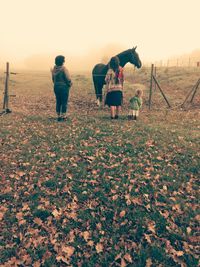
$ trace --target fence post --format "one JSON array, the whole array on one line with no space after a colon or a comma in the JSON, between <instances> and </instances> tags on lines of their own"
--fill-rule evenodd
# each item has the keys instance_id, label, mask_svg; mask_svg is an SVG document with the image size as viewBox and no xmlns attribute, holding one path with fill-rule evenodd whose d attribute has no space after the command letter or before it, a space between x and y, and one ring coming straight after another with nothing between
<instances>
[{"instance_id":1,"label":"fence post","mask_svg":"<svg viewBox=\"0 0 200 267\"><path fill-rule=\"evenodd\" d=\"M198 88L200 83L200 78L196 84L194 91L191 98L190 103L192 103Z\"/></svg>"},{"instance_id":2,"label":"fence post","mask_svg":"<svg viewBox=\"0 0 200 267\"><path fill-rule=\"evenodd\" d=\"M154 76L153 74L153 78L159 89L167 104L169 108L171 107L165 95L157 81L155 77Z\"/></svg>"},{"instance_id":3,"label":"fence post","mask_svg":"<svg viewBox=\"0 0 200 267\"><path fill-rule=\"evenodd\" d=\"M9 111L8 104L9 100L8 102L9 98L8 100L9 96L8 92L9 86L9 64L7 61L6 66L6 72L5 87L4 96L3 109L7 111L5 112Z\"/></svg>"},{"instance_id":4,"label":"fence post","mask_svg":"<svg viewBox=\"0 0 200 267\"><path fill-rule=\"evenodd\" d=\"M156 77L157 71L157 67L155 65L154 70L154 77ZM156 83L154 83L154 92L156 89Z\"/></svg>"},{"instance_id":5,"label":"fence post","mask_svg":"<svg viewBox=\"0 0 200 267\"><path fill-rule=\"evenodd\" d=\"M191 90L187 95L182 105L180 106L183 107L184 107L185 102L186 103L192 93L192 99L191 97L190 103L192 103L198 87L200 83L200 79L198 79L197 83L193 86Z\"/></svg>"},{"instance_id":6,"label":"fence post","mask_svg":"<svg viewBox=\"0 0 200 267\"><path fill-rule=\"evenodd\" d=\"M151 67L151 73L150 86L149 101L149 109L151 109L151 105L152 91L153 76L154 66L154 64L152 64Z\"/></svg>"}]
</instances>

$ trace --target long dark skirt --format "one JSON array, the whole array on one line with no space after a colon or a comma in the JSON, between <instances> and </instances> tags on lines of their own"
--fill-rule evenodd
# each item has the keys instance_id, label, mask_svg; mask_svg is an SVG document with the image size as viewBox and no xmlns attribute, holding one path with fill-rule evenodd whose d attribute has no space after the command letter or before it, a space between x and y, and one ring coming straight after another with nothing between
<instances>
[{"instance_id":1,"label":"long dark skirt","mask_svg":"<svg viewBox=\"0 0 200 267\"><path fill-rule=\"evenodd\" d=\"M68 100L69 94L69 89L71 88L65 85L59 85L61 84L57 85L55 83L54 90L56 98L56 112L57 114L66 113L67 109Z\"/></svg>"},{"instance_id":2,"label":"long dark skirt","mask_svg":"<svg viewBox=\"0 0 200 267\"><path fill-rule=\"evenodd\" d=\"M107 93L105 101L105 105L108 105L109 107L112 106L120 106L122 105L123 97L122 91L118 90L120 91L112 91Z\"/></svg>"}]
</instances>

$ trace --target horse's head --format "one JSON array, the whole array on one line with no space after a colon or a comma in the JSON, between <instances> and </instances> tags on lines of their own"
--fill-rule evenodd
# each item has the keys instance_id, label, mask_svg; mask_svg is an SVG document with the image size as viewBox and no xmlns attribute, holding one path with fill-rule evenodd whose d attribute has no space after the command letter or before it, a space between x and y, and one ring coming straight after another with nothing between
<instances>
[{"instance_id":1,"label":"horse's head","mask_svg":"<svg viewBox=\"0 0 200 267\"><path fill-rule=\"evenodd\" d=\"M134 46L131 50L130 48L129 59L129 61L130 63L135 65L137 68L141 68L142 64L138 54L136 51L137 45L135 48Z\"/></svg>"}]
</instances>

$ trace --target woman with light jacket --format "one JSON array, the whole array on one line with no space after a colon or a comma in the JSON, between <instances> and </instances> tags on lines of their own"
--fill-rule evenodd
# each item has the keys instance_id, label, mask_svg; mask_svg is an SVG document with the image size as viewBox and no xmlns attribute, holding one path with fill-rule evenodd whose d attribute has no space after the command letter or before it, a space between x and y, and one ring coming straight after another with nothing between
<instances>
[{"instance_id":1,"label":"woman with light jacket","mask_svg":"<svg viewBox=\"0 0 200 267\"><path fill-rule=\"evenodd\" d=\"M122 90L123 92L123 84L124 80L123 69L119 64L119 60L118 57L112 57L109 64L109 68L105 78L107 95L106 93L106 96L105 105L108 105L110 108L111 119L118 119L121 108L123 97Z\"/></svg>"}]
</instances>

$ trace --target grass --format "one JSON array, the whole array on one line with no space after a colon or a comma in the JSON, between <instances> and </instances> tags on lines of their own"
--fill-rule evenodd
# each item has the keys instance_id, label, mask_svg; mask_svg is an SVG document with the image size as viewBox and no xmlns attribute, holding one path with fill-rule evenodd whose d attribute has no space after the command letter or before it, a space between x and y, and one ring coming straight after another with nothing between
<instances>
[{"instance_id":1,"label":"grass","mask_svg":"<svg viewBox=\"0 0 200 267\"><path fill-rule=\"evenodd\" d=\"M198 266L198 222L199 218L198 201L199 151L199 124L198 120L199 110L196 105L200 102L197 94L193 108L188 106L186 110L174 109L168 110L158 101L155 94L151 112L144 104L138 123L127 122L127 101L131 92L132 80L146 89L144 98L148 99L147 85L143 80L147 79L149 70L144 70L133 76L127 70L125 100L122 115L118 121L110 122L108 109L98 109L93 103L91 78L86 75L73 76L74 85L71 91L69 107L70 114L67 122L59 123L55 120L54 106L55 102L49 75L44 73L39 75L29 73L18 75L12 89L17 92L17 97L10 102L14 113L0 117L0 133L1 159L0 164L1 192L0 226L2 230L0 245L1 250L0 261L2 265L10 266L14 263L19 266L99 266ZM180 70L166 71L172 81L176 80L180 82L179 86L184 84L184 93L189 89L191 81L197 79L197 73L190 72L191 79L175 79L181 76ZM177 99L174 98L174 89L170 87L168 93L175 104L184 99L183 91L177 89ZM166 70L162 70L159 75L164 87L169 81L165 80ZM182 70L182 78L184 76L187 70Z\"/></svg>"}]
</instances>

